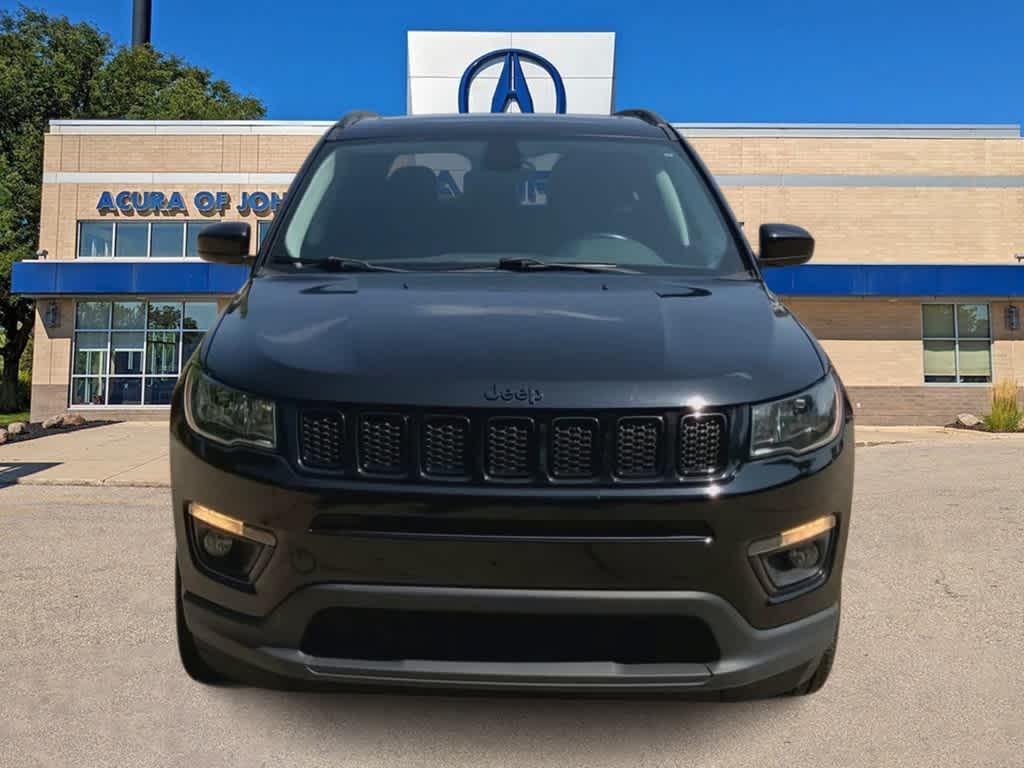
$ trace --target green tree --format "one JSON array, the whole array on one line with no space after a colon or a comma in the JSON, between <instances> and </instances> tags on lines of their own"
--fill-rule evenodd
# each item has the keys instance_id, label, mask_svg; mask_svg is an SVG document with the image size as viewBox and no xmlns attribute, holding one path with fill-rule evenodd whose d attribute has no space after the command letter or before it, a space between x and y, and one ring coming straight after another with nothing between
<instances>
[{"instance_id":1,"label":"green tree","mask_svg":"<svg viewBox=\"0 0 1024 768\"><path fill-rule=\"evenodd\" d=\"M16 409L19 362L33 331L34 310L31 300L10 294L13 263L35 258L38 240L44 134L50 119L259 119L266 113L259 99L237 94L226 81L213 79L210 72L145 46L137 48L115 47L108 36L88 23L75 23L21 6L16 13L0 11L0 412Z\"/></svg>"}]
</instances>

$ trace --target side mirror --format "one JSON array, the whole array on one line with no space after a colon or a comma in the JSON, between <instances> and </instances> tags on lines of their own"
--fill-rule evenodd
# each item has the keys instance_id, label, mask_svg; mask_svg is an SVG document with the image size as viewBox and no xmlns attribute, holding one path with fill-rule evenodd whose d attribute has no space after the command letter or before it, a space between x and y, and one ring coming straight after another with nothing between
<instances>
[{"instance_id":1,"label":"side mirror","mask_svg":"<svg viewBox=\"0 0 1024 768\"><path fill-rule=\"evenodd\" d=\"M801 227L785 224L762 224L759 229L760 250L758 260L760 267L788 266L806 263L813 255L815 243L813 237Z\"/></svg>"},{"instance_id":2,"label":"side mirror","mask_svg":"<svg viewBox=\"0 0 1024 768\"><path fill-rule=\"evenodd\" d=\"M252 261L249 254L250 234L250 226L247 222L232 221L216 222L205 227L199 233L197 241L197 253L200 258L209 262L224 264L244 264Z\"/></svg>"}]
</instances>

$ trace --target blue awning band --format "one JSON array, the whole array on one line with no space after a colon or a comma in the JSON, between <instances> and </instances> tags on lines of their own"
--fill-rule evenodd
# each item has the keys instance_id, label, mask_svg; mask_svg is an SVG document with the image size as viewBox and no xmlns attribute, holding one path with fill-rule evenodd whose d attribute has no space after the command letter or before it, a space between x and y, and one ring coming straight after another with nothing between
<instances>
[{"instance_id":1,"label":"blue awning band","mask_svg":"<svg viewBox=\"0 0 1024 768\"><path fill-rule=\"evenodd\" d=\"M1024 297L1024 265L948 265L839 265L827 264L765 269L764 274L769 287L780 296L814 297Z\"/></svg>"},{"instance_id":2,"label":"blue awning band","mask_svg":"<svg viewBox=\"0 0 1024 768\"><path fill-rule=\"evenodd\" d=\"M12 277L12 292L31 296L90 295L159 295L163 294L184 295L229 295L237 291L243 284L248 274L248 267L191 261L185 262L93 262L84 259L71 261L32 261L15 263Z\"/></svg>"},{"instance_id":3,"label":"blue awning band","mask_svg":"<svg viewBox=\"0 0 1024 768\"><path fill-rule=\"evenodd\" d=\"M1024 297L1024 265L819 265L767 269L764 274L769 287L782 297ZM248 267L194 262L93 262L83 260L18 262L14 265L12 288L14 293L32 296L145 295L231 295L242 286L248 273Z\"/></svg>"}]
</instances>

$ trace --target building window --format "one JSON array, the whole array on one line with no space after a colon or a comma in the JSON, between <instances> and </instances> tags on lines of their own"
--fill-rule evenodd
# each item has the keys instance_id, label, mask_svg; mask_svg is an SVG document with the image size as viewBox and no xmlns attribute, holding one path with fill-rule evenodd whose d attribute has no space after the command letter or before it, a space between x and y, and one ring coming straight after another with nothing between
<instances>
[{"instance_id":1,"label":"building window","mask_svg":"<svg viewBox=\"0 0 1024 768\"><path fill-rule=\"evenodd\" d=\"M153 258L168 259L197 257L196 246L199 232L213 222L203 221L79 221L78 258L108 258L112 257L134 259Z\"/></svg>"},{"instance_id":2,"label":"building window","mask_svg":"<svg viewBox=\"0 0 1024 768\"><path fill-rule=\"evenodd\" d=\"M271 224L271 220L259 220L257 224L257 249L260 247L268 231Z\"/></svg>"},{"instance_id":3,"label":"building window","mask_svg":"<svg viewBox=\"0 0 1024 768\"><path fill-rule=\"evenodd\" d=\"M211 327L217 315L217 302L164 300L154 301L81 301L76 303L74 353L72 365L71 404L107 406L167 405L181 369L199 345L205 332Z\"/></svg>"},{"instance_id":4,"label":"building window","mask_svg":"<svg viewBox=\"0 0 1024 768\"><path fill-rule=\"evenodd\" d=\"M79 258L94 257L111 257L113 253L113 222L81 221L79 225L79 241L78 254Z\"/></svg>"},{"instance_id":5,"label":"building window","mask_svg":"<svg viewBox=\"0 0 1024 768\"><path fill-rule=\"evenodd\" d=\"M128 258L132 259L151 258L169 259L174 258L198 258L197 245L199 232L213 222L202 221L79 221L78 258ZM271 220L258 220L253 233L258 248L271 224Z\"/></svg>"},{"instance_id":6,"label":"building window","mask_svg":"<svg viewBox=\"0 0 1024 768\"><path fill-rule=\"evenodd\" d=\"M924 360L924 377L926 383L991 383L991 328L989 306L985 304L923 304L922 311Z\"/></svg>"}]
</instances>

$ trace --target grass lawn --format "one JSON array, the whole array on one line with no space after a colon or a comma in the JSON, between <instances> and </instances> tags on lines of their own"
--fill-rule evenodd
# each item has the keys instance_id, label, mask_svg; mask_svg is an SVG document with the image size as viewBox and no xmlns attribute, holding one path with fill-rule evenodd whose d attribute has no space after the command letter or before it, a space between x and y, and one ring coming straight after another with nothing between
<instances>
[{"instance_id":1,"label":"grass lawn","mask_svg":"<svg viewBox=\"0 0 1024 768\"><path fill-rule=\"evenodd\" d=\"M21 412L19 413L0 413L0 428L14 422L28 422L29 418L29 412Z\"/></svg>"}]
</instances>

